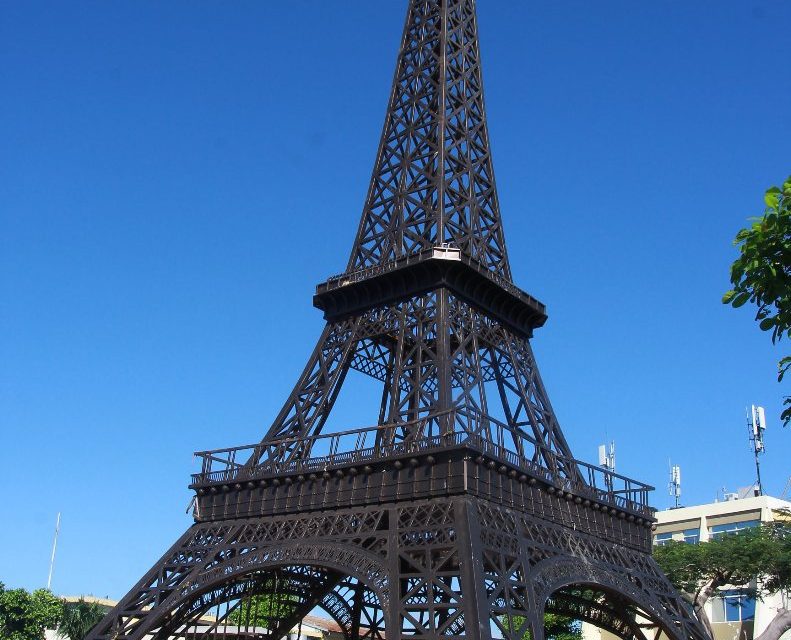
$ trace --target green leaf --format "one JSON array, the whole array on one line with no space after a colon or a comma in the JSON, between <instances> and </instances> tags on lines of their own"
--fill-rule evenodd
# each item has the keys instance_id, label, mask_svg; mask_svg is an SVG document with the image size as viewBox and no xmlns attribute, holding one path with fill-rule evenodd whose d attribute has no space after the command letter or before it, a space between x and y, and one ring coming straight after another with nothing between
<instances>
[{"instance_id":1,"label":"green leaf","mask_svg":"<svg viewBox=\"0 0 791 640\"><path fill-rule=\"evenodd\" d=\"M781 192L778 187L774 186L769 189L765 192L764 200L767 207L775 209L777 208L779 203L779 199Z\"/></svg>"},{"instance_id":2,"label":"green leaf","mask_svg":"<svg viewBox=\"0 0 791 640\"><path fill-rule=\"evenodd\" d=\"M774 317L763 318L759 324L760 329L764 331L771 329L775 325L776 321Z\"/></svg>"},{"instance_id":3,"label":"green leaf","mask_svg":"<svg viewBox=\"0 0 791 640\"><path fill-rule=\"evenodd\" d=\"M780 360L778 364L778 382L782 382L786 372L791 368L791 356L786 356Z\"/></svg>"},{"instance_id":4,"label":"green leaf","mask_svg":"<svg viewBox=\"0 0 791 640\"><path fill-rule=\"evenodd\" d=\"M730 290L725 293L722 297L722 303L727 305L736 294L735 290Z\"/></svg>"},{"instance_id":5,"label":"green leaf","mask_svg":"<svg viewBox=\"0 0 791 640\"><path fill-rule=\"evenodd\" d=\"M731 302L731 303L734 308L738 308L742 306L749 300L750 294L747 292L741 292L735 296Z\"/></svg>"},{"instance_id":6,"label":"green leaf","mask_svg":"<svg viewBox=\"0 0 791 640\"><path fill-rule=\"evenodd\" d=\"M786 396L783 404L787 407L781 414L781 418L783 421L783 426L786 427L791 421L791 397Z\"/></svg>"}]
</instances>

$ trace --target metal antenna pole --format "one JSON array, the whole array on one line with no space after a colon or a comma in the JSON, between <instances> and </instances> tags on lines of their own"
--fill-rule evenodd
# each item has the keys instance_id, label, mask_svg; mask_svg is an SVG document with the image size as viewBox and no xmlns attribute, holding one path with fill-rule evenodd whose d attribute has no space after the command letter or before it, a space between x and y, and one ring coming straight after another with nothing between
<instances>
[{"instance_id":1,"label":"metal antenna pole","mask_svg":"<svg viewBox=\"0 0 791 640\"><path fill-rule=\"evenodd\" d=\"M760 468L759 455L765 451L765 447L763 439L763 433L766 428L765 417L765 412L763 407L753 405L750 412L748 410L748 428L750 440L753 448L756 470L757 481L754 495L759 496L763 495L760 473Z\"/></svg>"},{"instance_id":2,"label":"metal antenna pole","mask_svg":"<svg viewBox=\"0 0 791 640\"><path fill-rule=\"evenodd\" d=\"M54 566L57 543L60 527L61 514L59 511L57 515L56 525L52 549L50 565L48 578L47 583L47 590L50 590Z\"/></svg>"},{"instance_id":3,"label":"metal antenna pole","mask_svg":"<svg viewBox=\"0 0 791 640\"><path fill-rule=\"evenodd\" d=\"M755 462L757 478L756 493L757 497L763 495L761 479L760 472L760 464L758 454L759 452L756 448L755 453Z\"/></svg>"},{"instance_id":4,"label":"metal antenna pole","mask_svg":"<svg viewBox=\"0 0 791 640\"><path fill-rule=\"evenodd\" d=\"M674 508L680 508L681 484L681 471L679 465L672 465L669 459L670 473L670 485L669 483L670 494L674 499Z\"/></svg>"}]
</instances>

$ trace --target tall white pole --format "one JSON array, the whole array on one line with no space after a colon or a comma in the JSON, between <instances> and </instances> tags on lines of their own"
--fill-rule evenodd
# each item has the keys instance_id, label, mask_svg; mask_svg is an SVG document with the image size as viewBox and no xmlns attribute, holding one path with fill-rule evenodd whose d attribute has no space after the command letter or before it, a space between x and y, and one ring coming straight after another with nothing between
<instances>
[{"instance_id":1,"label":"tall white pole","mask_svg":"<svg viewBox=\"0 0 791 640\"><path fill-rule=\"evenodd\" d=\"M62 513L58 512L54 537L52 549L49 573L47 584L47 590L50 590L52 577L53 573L56 550L60 526L61 514Z\"/></svg>"}]
</instances>

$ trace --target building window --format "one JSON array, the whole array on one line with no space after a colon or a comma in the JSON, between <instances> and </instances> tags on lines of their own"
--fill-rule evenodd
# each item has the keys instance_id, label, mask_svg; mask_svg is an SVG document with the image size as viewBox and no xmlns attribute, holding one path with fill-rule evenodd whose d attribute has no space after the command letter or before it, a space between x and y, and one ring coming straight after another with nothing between
<instances>
[{"instance_id":1,"label":"building window","mask_svg":"<svg viewBox=\"0 0 791 640\"><path fill-rule=\"evenodd\" d=\"M712 612L711 621L716 623L753 621L755 617L755 600L753 596L745 590L739 589L721 590L716 597L711 598L712 606Z\"/></svg>"},{"instance_id":2,"label":"building window","mask_svg":"<svg viewBox=\"0 0 791 640\"><path fill-rule=\"evenodd\" d=\"M699 542L700 532L699 528L675 531L661 533L654 535L654 545L661 546L666 544L672 540L682 541L691 544L696 544Z\"/></svg>"},{"instance_id":3,"label":"building window","mask_svg":"<svg viewBox=\"0 0 791 640\"><path fill-rule=\"evenodd\" d=\"M744 521L734 522L726 524L716 525L709 528L710 538L716 538L722 535L734 533L761 525L759 520L750 520L748 521Z\"/></svg>"},{"instance_id":4,"label":"building window","mask_svg":"<svg viewBox=\"0 0 791 640\"><path fill-rule=\"evenodd\" d=\"M693 529L687 529L682 532L684 542L690 544L698 544L700 537L700 528L695 528Z\"/></svg>"},{"instance_id":5,"label":"building window","mask_svg":"<svg viewBox=\"0 0 791 640\"><path fill-rule=\"evenodd\" d=\"M657 546L662 546L669 543L672 540L673 532L667 532L665 533L656 534L654 538L654 544Z\"/></svg>"}]
</instances>

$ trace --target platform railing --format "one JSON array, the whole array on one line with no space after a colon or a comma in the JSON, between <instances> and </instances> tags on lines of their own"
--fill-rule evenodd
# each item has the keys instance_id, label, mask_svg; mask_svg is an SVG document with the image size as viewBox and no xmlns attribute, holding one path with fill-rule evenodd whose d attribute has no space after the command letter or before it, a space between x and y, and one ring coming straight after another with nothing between
<instances>
[{"instance_id":1,"label":"platform railing","mask_svg":"<svg viewBox=\"0 0 791 640\"><path fill-rule=\"evenodd\" d=\"M381 264L363 268L331 276L328 280L317 287L317 293L322 293L330 291L414 264L433 258L440 258L457 260L469 266L513 295L519 298L525 298L538 308L545 312L545 306L529 294L519 288L510 281L492 270L487 268L474 258L461 250L450 245L436 245L424 249L418 252L411 253Z\"/></svg>"},{"instance_id":2,"label":"platform railing","mask_svg":"<svg viewBox=\"0 0 791 640\"><path fill-rule=\"evenodd\" d=\"M556 488L582 498L607 502L621 508L645 512L649 511L648 496L653 487L597 466L562 455L539 443L525 433L493 418L466 409L448 411L427 416L418 420L302 437L292 437L238 447L198 452L194 454L203 460L201 471L192 475L192 487L198 487L217 483L244 482L263 477L294 474L320 474L334 468L372 463L381 459L406 457L449 449L464 447L507 465Z\"/></svg>"},{"instance_id":3,"label":"platform railing","mask_svg":"<svg viewBox=\"0 0 791 640\"><path fill-rule=\"evenodd\" d=\"M472 422L468 431L473 439L478 438L477 444L481 451L502 460L515 467L527 470L535 477L553 485L559 489L596 500L604 500L623 508L636 508L647 509L649 494L653 487L601 467L560 454L515 428L490 416L485 416L470 408L456 413L467 418Z\"/></svg>"},{"instance_id":4,"label":"platform railing","mask_svg":"<svg viewBox=\"0 0 791 640\"><path fill-rule=\"evenodd\" d=\"M451 423L451 411L416 420L352 430L301 437L290 437L239 447L198 452L194 455L203 459L201 472L193 475L193 483L220 482L243 480L269 474L281 474L322 471L329 467L371 461L377 458L386 458L412 454L453 444L460 433L449 432L442 425Z\"/></svg>"}]
</instances>

